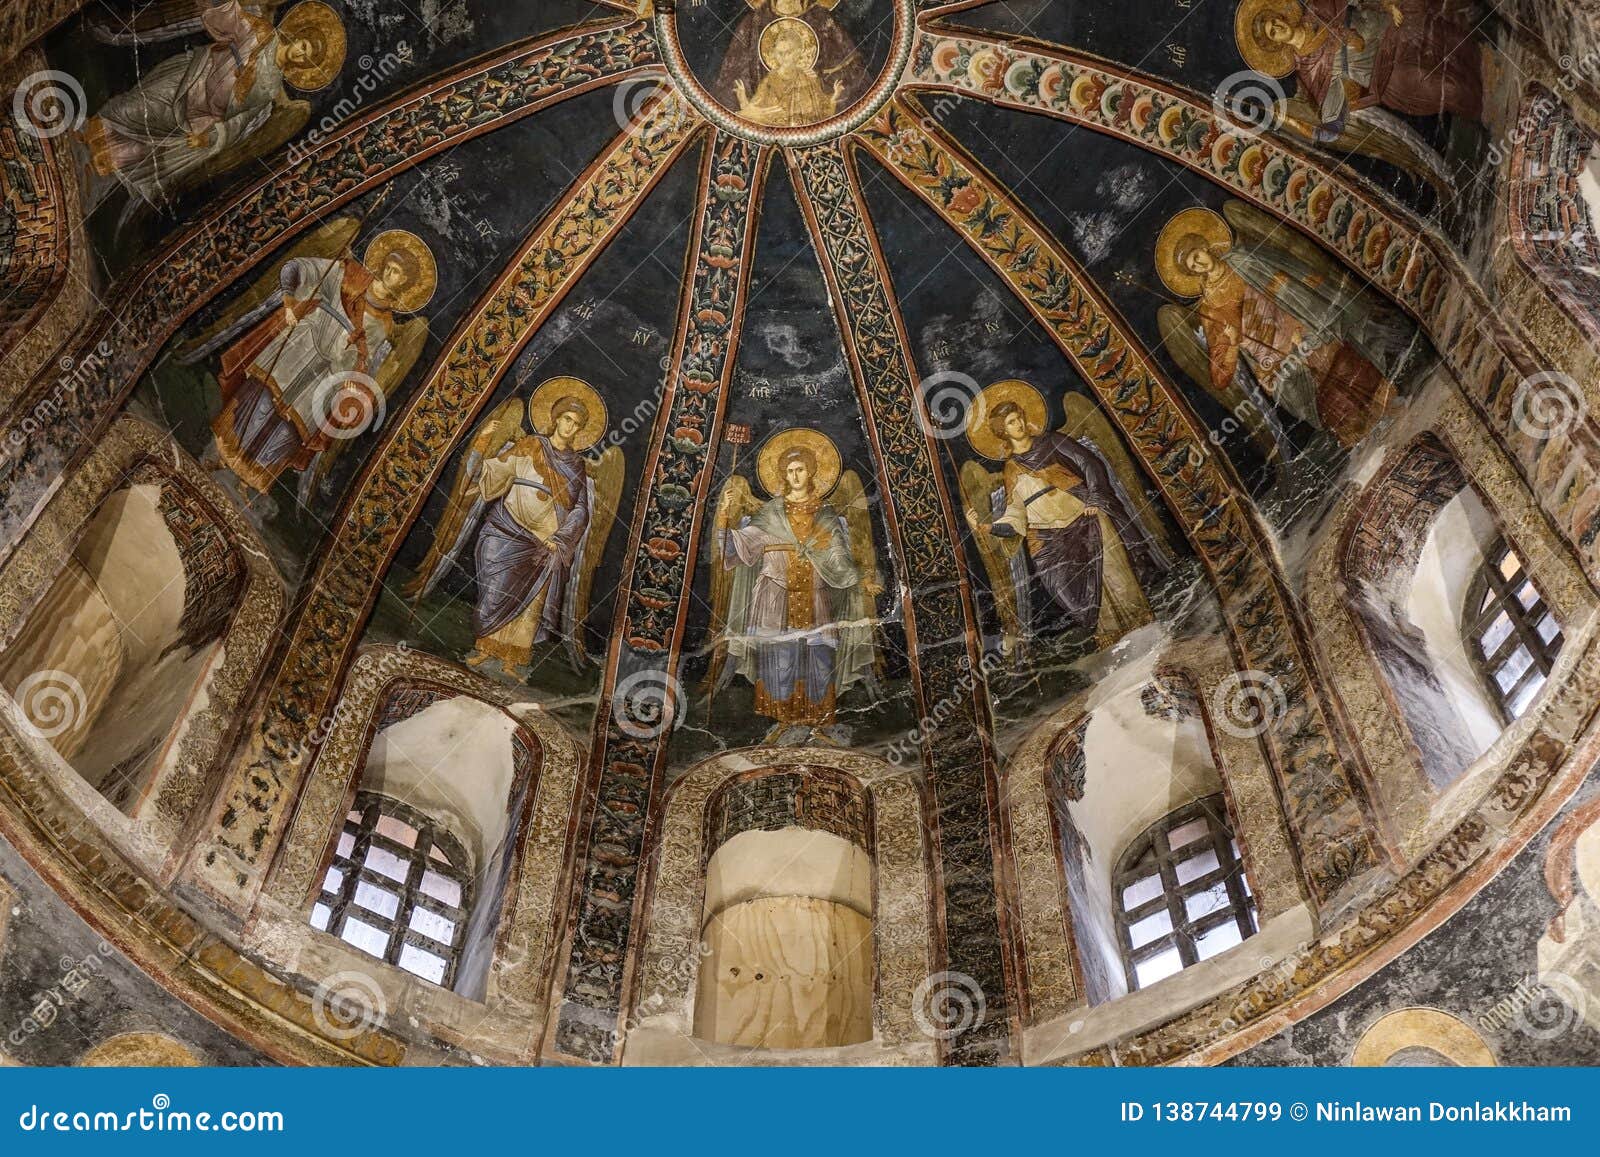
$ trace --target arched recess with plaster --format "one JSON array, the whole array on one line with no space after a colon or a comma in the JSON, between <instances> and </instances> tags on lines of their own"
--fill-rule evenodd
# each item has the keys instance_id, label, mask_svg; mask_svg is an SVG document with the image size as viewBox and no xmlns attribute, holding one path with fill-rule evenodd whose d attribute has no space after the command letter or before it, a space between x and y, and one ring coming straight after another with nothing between
<instances>
[{"instance_id":1,"label":"arched recess with plaster","mask_svg":"<svg viewBox=\"0 0 1600 1157\"><path fill-rule=\"evenodd\" d=\"M663 821L638 994L623 1063L716 1065L933 1064L941 1025L929 1004L932 939L921 793L911 774L870 756L819 748L754 748L715 757L688 770L672 787ZM837 924L871 936L860 959L839 958L834 970L850 991L839 996L832 1016L810 1019L857 1040L831 1047L765 1048L704 1038L730 1022L726 1013L705 1009L726 977L707 971L738 964L723 928L728 912L753 899L759 906L803 908L805 926L771 930L792 949L809 937L824 908L842 907ZM734 1011L733 1025L772 1015L772 1007L757 999ZM769 919L774 913L750 911L750 923ZM760 956L767 953L747 935L746 946ZM858 988L864 970L871 988Z\"/></svg>"},{"instance_id":2,"label":"arched recess with plaster","mask_svg":"<svg viewBox=\"0 0 1600 1157\"><path fill-rule=\"evenodd\" d=\"M85 467L51 502L36 533L0 572L0 678L25 736L85 811L159 872L168 874L199 809L207 809L216 786L215 763L282 610L283 590L258 538L222 493L185 454L153 428L133 419L122 419Z\"/></svg>"},{"instance_id":3,"label":"arched recess with plaster","mask_svg":"<svg viewBox=\"0 0 1600 1157\"><path fill-rule=\"evenodd\" d=\"M1600 601L1507 462L1458 397L1447 393L1437 405L1416 411L1367 451L1358 478L1320 527L1306 555L1305 598L1318 627L1316 639L1332 684L1351 719L1371 776L1379 820L1407 861L1420 854L1470 811L1551 709L1559 687L1575 678L1591 641ZM1488 546L1500 539L1512 545L1559 623L1565 640L1544 690L1513 720L1500 716L1462 634L1465 597Z\"/></svg>"}]
</instances>

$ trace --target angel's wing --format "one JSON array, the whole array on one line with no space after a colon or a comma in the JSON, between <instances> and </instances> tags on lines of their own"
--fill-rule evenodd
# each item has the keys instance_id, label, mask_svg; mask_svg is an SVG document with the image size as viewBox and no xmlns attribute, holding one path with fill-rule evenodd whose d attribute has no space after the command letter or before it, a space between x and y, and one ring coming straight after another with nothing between
<instances>
[{"instance_id":1,"label":"angel's wing","mask_svg":"<svg viewBox=\"0 0 1600 1157\"><path fill-rule=\"evenodd\" d=\"M1278 444L1261 410L1247 398L1235 378L1219 389L1212 382L1209 359L1197 307L1170 305L1161 306L1158 312L1158 326L1164 348L1178 366L1203 390L1215 398L1246 428L1269 464L1277 461L1280 456Z\"/></svg>"},{"instance_id":2,"label":"angel's wing","mask_svg":"<svg viewBox=\"0 0 1600 1157\"><path fill-rule=\"evenodd\" d=\"M1236 234L1238 244L1248 250L1265 245L1288 254L1301 264L1331 280L1354 286L1344 267L1321 248L1274 216L1242 201L1230 200L1223 205L1223 215Z\"/></svg>"},{"instance_id":3,"label":"angel's wing","mask_svg":"<svg viewBox=\"0 0 1600 1157\"><path fill-rule=\"evenodd\" d=\"M593 577L602 557L617 515L625 474L625 461L621 447L613 445L596 459L586 462L586 469L593 486L593 500L588 531L585 537L583 555L578 561L573 605L572 642L575 652L580 656L585 653L581 636L583 624L587 617Z\"/></svg>"},{"instance_id":4,"label":"angel's wing","mask_svg":"<svg viewBox=\"0 0 1600 1157\"><path fill-rule=\"evenodd\" d=\"M1091 398L1069 391L1063 399L1067 422L1060 428L1063 432L1088 443L1098 451L1110 467L1132 509L1152 539L1170 556L1174 552L1167 529L1154 506L1143 498L1147 489L1144 477L1134 462L1102 409Z\"/></svg>"},{"instance_id":5,"label":"angel's wing","mask_svg":"<svg viewBox=\"0 0 1600 1157\"><path fill-rule=\"evenodd\" d=\"M101 42L120 45L148 44L197 34L202 31L201 19L207 9L213 6L218 0L155 0L137 6L133 12L121 11L114 13L104 6L96 6L86 19L91 35ZM274 14L284 0L260 0L243 6L274 22Z\"/></svg>"},{"instance_id":6,"label":"angel's wing","mask_svg":"<svg viewBox=\"0 0 1600 1157\"><path fill-rule=\"evenodd\" d=\"M864 589L869 597L874 597L883 590L883 581L873 537L869 502L859 476L852 470L845 470L829 499L828 505L844 520L850 536L851 550Z\"/></svg>"},{"instance_id":7,"label":"angel's wing","mask_svg":"<svg viewBox=\"0 0 1600 1157\"><path fill-rule=\"evenodd\" d=\"M1003 633L1012 638L1021 637L1022 630L1011 567L1011 558L1019 548L1020 539L1001 539L989 533L986 528L995 518L993 494L1004 483L1001 475L992 473L975 460L963 462L960 474L960 487L964 510L969 521L975 520L981 525L973 533L992 591Z\"/></svg>"},{"instance_id":8,"label":"angel's wing","mask_svg":"<svg viewBox=\"0 0 1600 1157\"><path fill-rule=\"evenodd\" d=\"M416 317L395 328L390 351L379 370L375 381L386 404L394 394L418 359L425 344L429 331L428 320L424 317Z\"/></svg>"},{"instance_id":9,"label":"angel's wing","mask_svg":"<svg viewBox=\"0 0 1600 1157\"><path fill-rule=\"evenodd\" d=\"M393 394L418 359L429 332L426 318L415 318L395 330L390 352L384 360L375 380L379 396L372 420L363 424L368 429L375 429ZM298 493L300 504L310 509L343 449L353 438L334 438L327 447L317 453L299 478Z\"/></svg>"},{"instance_id":10,"label":"angel's wing","mask_svg":"<svg viewBox=\"0 0 1600 1157\"><path fill-rule=\"evenodd\" d=\"M265 123L228 145L195 170L192 178L173 191L180 192L211 178L230 172L252 160L270 155L293 139L308 122L311 107L309 101L288 98L281 95L275 100L272 113Z\"/></svg>"},{"instance_id":11,"label":"angel's wing","mask_svg":"<svg viewBox=\"0 0 1600 1157\"><path fill-rule=\"evenodd\" d=\"M481 508L477 485L483 461L496 456L507 446L526 433L523 421L526 405L520 397L514 395L496 408L474 433L457 469L443 514L434 529L434 539L416 575L402 592L414 604L431 591L463 550L465 534L469 533Z\"/></svg>"},{"instance_id":12,"label":"angel's wing","mask_svg":"<svg viewBox=\"0 0 1600 1157\"><path fill-rule=\"evenodd\" d=\"M1452 178L1444 158L1405 122L1383 109L1370 107L1352 111L1345 128L1337 138L1321 143L1322 147L1341 153L1350 153L1374 158L1429 182L1443 197L1452 190ZM1309 102L1298 96L1290 99L1284 107L1284 123L1299 136L1309 139L1317 120L1316 112Z\"/></svg>"},{"instance_id":13,"label":"angel's wing","mask_svg":"<svg viewBox=\"0 0 1600 1157\"><path fill-rule=\"evenodd\" d=\"M719 492L712 526L711 591L712 608L711 633L714 649L703 687L707 695L716 690L727 655L726 633L734 576L734 572L725 565L724 530L737 526L742 518L758 513L761 506L744 475L733 474Z\"/></svg>"},{"instance_id":14,"label":"angel's wing","mask_svg":"<svg viewBox=\"0 0 1600 1157\"><path fill-rule=\"evenodd\" d=\"M291 259L304 257L330 258L344 251L354 239L360 224L355 217L340 217L320 227L293 246L251 285L249 289L232 303L214 323L177 346L174 353L181 358L186 353L207 345L272 296L278 289L281 268Z\"/></svg>"}]
</instances>

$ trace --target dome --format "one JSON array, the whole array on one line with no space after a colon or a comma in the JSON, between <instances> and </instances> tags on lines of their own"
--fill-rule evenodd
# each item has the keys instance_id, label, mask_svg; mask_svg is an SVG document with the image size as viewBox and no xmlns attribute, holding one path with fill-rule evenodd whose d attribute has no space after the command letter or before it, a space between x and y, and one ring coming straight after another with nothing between
<instances>
[{"instance_id":1,"label":"dome","mask_svg":"<svg viewBox=\"0 0 1600 1157\"><path fill-rule=\"evenodd\" d=\"M907 0L553 0L529 5L323 0L109 2L1 25L0 231L0 887L15 898L0 926L0 1005L35 1024L70 1017L75 1037L28 1031L0 1048L28 1065L161 1055L217 1063L1051 1065L1600 1063L1595 645L1600 571L1600 442L1591 405L1600 337L1600 97L1558 59L1595 30L1537 0L1518 23L1459 4L1214 3L1172 26L1169 6ZM38 960L125 982L36 1009ZM18 930L53 946L25 966Z\"/></svg>"}]
</instances>

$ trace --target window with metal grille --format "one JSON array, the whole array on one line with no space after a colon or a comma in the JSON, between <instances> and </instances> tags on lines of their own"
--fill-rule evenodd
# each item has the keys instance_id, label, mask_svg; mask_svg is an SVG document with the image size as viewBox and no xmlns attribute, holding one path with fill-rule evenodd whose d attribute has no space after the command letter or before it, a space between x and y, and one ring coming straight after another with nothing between
<instances>
[{"instance_id":1,"label":"window with metal grille","mask_svg":"<svg viewBox=\"0 0 1600 1157\"><path fill-rule=\"evenodd\" d=\"M466 853L460 842L426 816L386 796L361 792L348 815L311 916L311 925L335 935L364 952L447 988L453 983L470 910L471 890Z\"/></svg>"},{"instance_id":2,"label":"window with metal grille","mask_svg":"<svg viewBox=\"0 0 1600 1157\"><path fill-rule=\"evenodd\" d=\"M1463 629L1469 653L1486 687L1508 723L1522 715L1547 681L1565 639L1560 624L1526 572L1521 559L1506 541L1500 538L1488 552L1466 598Z\"/></svg>"},{"instance_id":3,"label":"window with metal grille","mask_svg":"<svg viewBox=\"0 0 1600 1157\"><path fill-rule=\"evenodd\" d=\"M1218 794L1184 806L1151 826L1128 846L1121 856L1113 880L1118 935L1130 990L1142 988L1240 943L1257 931L1255 904L1228 817L1224 796Z\"/></svg>"}]
</instances>

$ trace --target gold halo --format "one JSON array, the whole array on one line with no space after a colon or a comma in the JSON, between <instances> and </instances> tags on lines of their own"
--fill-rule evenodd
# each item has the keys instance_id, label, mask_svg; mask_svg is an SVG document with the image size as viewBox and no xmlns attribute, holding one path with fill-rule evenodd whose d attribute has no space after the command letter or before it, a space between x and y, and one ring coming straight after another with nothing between
<instances>
[{"instance_id":1,"label":"gold halo","mask_svg":"<svg viewBox=\"0 0 1600 1157\"><path fill-rule=\"evenodd\" d=\"M1265 37L1263 27L1265 20L1273 16L1281 17L1291 24L1299 23L1298 4L1293 0L1241 0L1235 16L1235 39L1241 56L1249 69L1276 78L1288 75L1294 68L1295 54L1292 48L1272 42Z\"/></svg>"},{"instance_id":2,"label":"gold halo","mask_svg":"<svg viewBox=\"0 0 1600 1157\"><path fill-rule=\"evenodd\" d=\"M820 52L820 46L816 33L805 20L790 16L780 18L772 22L762 33L759 46L761 60L769 71L776 71L776 66L769 57L781 29L791 25L797 26L810 41L810 58L802 65L807 71L815 68Z\"/></svg>"},{"instance_id":3,"label":"gold halo","mask_svg":"<svg viewBox=\"0 0 1600 1157\"><path fill-rule=\"evenodd\" d=\"M107 1038L86 1051L75 1063L78 1067L198 1067L202 1062L189 1047L164 1034L151 1032L127 1032Z\"/></svg>"},{"instance_id":4,"label":"gold halo","mask_svg":"<svg viewBox=\"0 0 1600 1157\"><path fill-rule=\"evenodd\" d=\"M1031 430L1042 433L1048 423L1048 406L1041 392L1028 382L1012 379L993 384L983 390L974 400L969 414L966 431L969 443L978 454L992 460L1003 460L1011 455L1008 445L990 429L989 418L1002 404L1013 403L1020 406Z\"/></svg>"},{"instance_id":5,"label":"gold halo","mask_svg":"<svg viewBox=\"0 0 1600 1157\"><path fill-rule=\"evenodd\" d=\"M307 39L318 48L317 58L308 65L285 64L283 73L286 83L301 91L314 91L327 87L338 75L343 66L347 49L345 30L337 13L321 0L304 0L288 12L277 25L279 39Z\"/></svg>"},{"instance_id":6,"label":"gold halo","mask_svg":"<svg viewBox=\"0 0 1600 1157\"><path fill-rule=\"evenodd\" d=\"M579 452L586 451L598 442L608 426L608 416L605 404L593 387L575 376L557 376L546 381L536 388L528 403L529 420L535 430L548 437L553 430L552 410L559 401L569 397L577 399L586 409L585 422L573 440L573 449Z\"/></svg>"},{"instance_id":7,"label":"gold halo","mask_svg":"<svg viewBox=\"0 0 1600 1157\"><path fill-rule=\"evenodd\" d=\"M401 253L415 263L420 272L416 280L407 284L396 298L392 307L394 312L409 313L419 310L431 300L437 286L437 271L435 259L428 245L417 235L405 230L395 229L381 232L368 244L362 264L375 276L380 272L384 263L392 254Z\"/></svg>"},{"instance_id":8,"label":"gold halo","mask_svg":"<svg viewBox=\"0 0 1600 1157\"><path fill-rule=\"evenodd\" d=\"M1196 297L1202 293L1202 278L1179 265L1178 248L1192 237L1208 248L1231 247L1233 237L1231 229L1218 214L1208 208L1194 207L1176 213L1163 227L1155 243L1154 258L1158 277L1179 297Z\"/></svg>"},{"instance_id":9,"label":"gold halo","mask_svg":"<svg viewBox=\"0 0 1600 1157\"><path fill-rule=\"evenodd\" d=\"M820 431L809 428L795 428L780 431L771 436L761 448L757 457L757 473L763 489L774 498L785 493L781 460L788 451L798 448L810 451L816 461L816 474L813 485L813 494L818 498L827 498L837 484L842 466L839 451L831 439Z\"/></svg>"}]
</instances>

